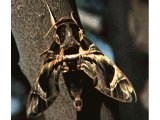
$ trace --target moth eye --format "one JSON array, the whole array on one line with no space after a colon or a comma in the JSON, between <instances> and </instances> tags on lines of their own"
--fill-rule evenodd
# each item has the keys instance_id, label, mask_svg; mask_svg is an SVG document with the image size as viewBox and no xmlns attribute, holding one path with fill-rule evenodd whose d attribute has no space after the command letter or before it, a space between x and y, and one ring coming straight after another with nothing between
<instances>
[{"instance_id":1,"label":"moth eye","mask_svg":"<svg viewBox=\"0 0 160 120\"><path fill-rule=\"evenodd\" d=\"M79 28L76 24L70 23L69 25L72 30L72 34L76 41L77 40L79 43Z\"/></svg>"},{"instance_id":2,"label":"moth eye","mask_svg":"<svg viewBox=\"0 0 160 120\"><path fill-rule=\"evenodd\" d=\"M56 32L59 37L61 45L64 41L65 39L65 35L66 29L65 31L66 27L65 25L62 25L58 27Z\"/></svg>"}]
</instances>

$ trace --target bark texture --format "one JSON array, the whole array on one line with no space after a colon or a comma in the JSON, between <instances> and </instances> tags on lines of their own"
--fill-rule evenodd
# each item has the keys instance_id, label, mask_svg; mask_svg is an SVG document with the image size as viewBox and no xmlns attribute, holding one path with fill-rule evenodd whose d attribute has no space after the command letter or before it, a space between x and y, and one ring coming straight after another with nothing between
<instances>
[{"instance_id":1,"label":"bark texture","mask_svg":"<svg viewBox=\"0 0 160 120\"><path fill-rule=\"evenodd\" d=\"M49 18L49 13L45 4L44 0L13 0L11 1L12 13L12 32L14 36L18 49L18 50L20 57L19 61L19 65L23 73L25 74L31 85L36 78L38 74L39 69L44 60L44 58L39 56L42 52L48 48L52 42L52 31L44 40L44 36L51 26L50 17ZM62 90L61 93L52 105L45 111L43 115L36 119L51 120L73 120L77 119L77 114L72 104L73 104L71 99L68 94L66 86L62 86ZM71 12L74 11L74 14L75 18L81 26L76 7L75 2L74 0L47 0L47 1L56 20L63 16L70 16ZM108 108L102 107L102 111L101 113L103 120L113 120L112 114ZM93 116L91 112L89 116Z\"/></svg>"}]
</instances>

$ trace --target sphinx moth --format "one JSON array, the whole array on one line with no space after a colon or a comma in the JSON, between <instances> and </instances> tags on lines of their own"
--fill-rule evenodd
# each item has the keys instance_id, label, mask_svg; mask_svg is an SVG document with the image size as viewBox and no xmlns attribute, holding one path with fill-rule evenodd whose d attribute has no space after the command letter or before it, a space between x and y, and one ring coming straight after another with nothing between
<instances>
[{"instance_id":1,"label":"sphinx moth","mask_svg":"<svg viewBox=\"0 0 160 120\"><path fill-rule=\"evenodd\" d=\"M121 70L106 56L86 37L82 29L78 24L74 18L72 12L70 17L62 17L56 22L52 14L49 6L45 0L47 8L49 11L52 25L46 35L47 36L49 32L53 29L54 30L53 37L53 41L51 45L46 51L41 54L46 55L46 58L40 69L39 74L32 87L30 93L28 97L27 106L27 115L30 119L30 117L35 117L39 115L51 105L57 97L59 93L59 85L61 84L59 81L59 76L61 73L63 77L71 97L73 100L73 104L76 110L81 112L83 103L82 104L81 94L83 90L83 81L85 81L85 76L89 77L93 84L95 88L103 94L107 96L122 102L132 102L134 97L136 102L136 94L134 89L131 83Z\"/></svg>"}]
</instances>

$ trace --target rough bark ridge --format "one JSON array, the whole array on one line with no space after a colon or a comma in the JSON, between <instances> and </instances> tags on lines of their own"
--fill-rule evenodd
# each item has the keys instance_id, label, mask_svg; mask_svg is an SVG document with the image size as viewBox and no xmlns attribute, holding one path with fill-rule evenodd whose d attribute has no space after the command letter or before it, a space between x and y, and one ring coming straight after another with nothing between
<instances>
[{"instance_id":1,"label":"rough bark ridge","mask_svg":"<svg viewBox=\"0 0 160 120\"><path fill-rule=\"evenodd\" d=\"M32 84L38 74L39 69L44 59L44 57L40 58L39 54L46 50L48 46L52 43L52 32L44 39L43 37L49 29L51 26L51 24L48 10L43 0L12 0L11 6L12 8L12 30L18 49L20 56L19 64L23 73L25 74L31 84ZM67 90L65 86L64 87L63 92L62 90L63 95L59 95L59 96L49 109L44 112L44 116L42 116L38 119L53 120L73 120L77 119L77 115L74 108L73 107L72 102L67 92L66 93ZM74 15L79 24L80 24L80 22L77 11L75 3L75 0L47 0L48 3L51 8L52 13L54 13L54 17L55 17L57 21L60 17L65 16L70 16L71 12L74 11ZM105 110L107 115L110 115L105 119L109 119L111 120L112 118L111 114L109 110ZM102 110L102 115L106 116L103 111Z\"/></svg>"}]
</instances>

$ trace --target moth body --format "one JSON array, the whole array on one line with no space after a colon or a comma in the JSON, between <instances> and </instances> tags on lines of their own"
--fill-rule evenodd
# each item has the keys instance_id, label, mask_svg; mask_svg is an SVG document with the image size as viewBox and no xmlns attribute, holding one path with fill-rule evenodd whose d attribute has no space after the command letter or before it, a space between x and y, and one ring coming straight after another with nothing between
<instances>
[{"instance_id":1,"label":"moth body","mask_svg":"<svg viewBox=\"0 0 160 120\"><path fill-rule=\"evenodd\" d=\"M83 84L87 77L92 82L93 87L101 93L116 100L123 102L132 102L134 99L136 102L136 94L134 89L130 81L125 75L108 57L103 54L100 49L88 39L85 35L82 28L80 28L73 16L72 12L70 17L63 17L56 21L55 21L50 9L46 1L45 1L50 14L52 26L49 30L45 36L49 34L50 30L54 29L53 37L53 41L49 48L45 52L41 53L47 57L41 67L38 75L32 86L30 93L28 97L27 106L27 115L29 118L36 117L39 115L51 105L60 93L60 86L62 79L63 79L64 83L67 87L71 97L73 100L73 104L76 111L81 111L83 104L83 99L81 95L83 91ZM61 74L63 78L60 78Z\"/></svg>"}]
</instances>

